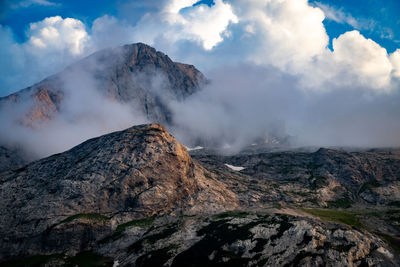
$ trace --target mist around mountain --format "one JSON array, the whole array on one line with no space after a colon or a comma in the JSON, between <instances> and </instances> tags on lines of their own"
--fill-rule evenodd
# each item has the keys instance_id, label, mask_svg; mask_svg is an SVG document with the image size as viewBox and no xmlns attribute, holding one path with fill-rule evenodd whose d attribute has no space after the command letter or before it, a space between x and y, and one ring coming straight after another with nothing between
<instances>
[{"instance_id":1,"label":"mist around mountain","mask_svg":"<svg viewBox=\"0 0 400 267\"><path fill-rule=\"evenodd\" d=\"M0 99L1 120L0 142L5 145L16 145L26 149L27 153L38 158L63 151L89 138L113 131L123 129L133 125L151 121L162 123L167 125L172 123L172 112L169 106L170 101L181 101L198 90L206 81L204 75L193 66L174 62L166 55L144 44L139 43L100 51L68 67L62 72L47 78L32 86Z\"/></svg>"},{"instance_id":2,"label":"mist around mountain","mask_svg":"<svg viewBox=\"0 0 400 267\"><path fill-rule=\"evenodd\" d=\"M265 148L291 149L301 147L350 147L355 148L396 147L400 145L399 134L400 124L397 116L400 112L398 103L400 94L369 94L361 88L344 88L324 93L306 90L294 75L285 74L272 67L265 67L245 63L218 68L204 75L193 66L174 62L166 55L144 44L134 44L100 51L68 67L62 72L49 77L32 86L0 99L0 123L5 126L0 128L0 145L24 148L24 153L35 159L64 151L89 138L142 123L155 122L165 125L181 142L190 147L201 146L220 151L225 154L234 154L255 144Z\"/></svg>"},{"instance_id":3,"label":"mist around mountain","mask_svg":"<svg viewBox=\"0 0 400 267\"><path fill-rule=\"evenodd\" d=\"M304 93L295 76L285 75L275 69L246 65L223 68L206 77L192 65L174 62L166 55L140 43L100 51L80 61L32 86L0 99L0 211L0 264L9 266L147 266L400 266L400 153L398 147L398 118L392 114L400 107L392 104L398 96L375 95L373 103L367 96L359 100L359 92L338 91L322 95ZM318 146L336 146L323 149Z\"/></svg>"}]
</instances>

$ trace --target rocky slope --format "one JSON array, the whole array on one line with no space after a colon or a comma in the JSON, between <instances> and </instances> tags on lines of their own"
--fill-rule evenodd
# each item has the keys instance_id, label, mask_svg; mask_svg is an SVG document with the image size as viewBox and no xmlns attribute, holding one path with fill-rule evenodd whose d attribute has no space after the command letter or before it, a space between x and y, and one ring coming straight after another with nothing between
<instances>
[{"instance_id":1,"label":"rocky slope","mask_svg":"<svg viewBox=\"0 0 400 267\"><path fill-rule=\"evenodd\" d=\"M397 172L397 153L378 151L357 154L323 149L313 153L301 153L287 152L227 157L208 155L196 156L194 161L184 147L159 124L137 126L89 140L68 151L31 163L21 168L0 173L0 261L6 266L84 266L88 262L93 266L287 266L396 266L400 264L398 246L400 211L395 209L387 210L339 210L314 208L326 204L322 198L311 202L308 195L318 196L320 188L327 188L332 182L321 182L314 177L325 175L350 192L372 178L373 170L380 174L380 181L393 181ZM357 174L367 158L371 163L368 173ZM231 169L233 164L246 166L243 169ZM395 162L390 166L381 163L389 159Z\"/></svg>"},{"instance_id":2,"label":"rocky slope","mask_svg":"<svg viewBox=\"0 0 400 267\"><path fill-rule=\"evenodd\" d=\"M214 175L192 161L185 148L180 144L160 125L153 124L133 127L124 131L113 133L89 140L69 151L40 160L16 170L4 172L0 175L0 237L0 258L33 253L38 254L48 253L77 252L90 248L90 243L109 233L114 225L123 223L128 220L144 218L165 214L191 214L212 213L238 207L236 196L222 183L216 180ZM92 214L96 218L108 218L107 224L101 219L99 223L89 224L82 223L72 228L64 223L75 217L79 218L80 214Z\"/></svg>"},{"instance_id":3,"label":"rocky slope","mask_svg":"<svg viewBox=\"0 0 400 267\"><path fill-rule=\"evenodd\" d=\"M269 213L227 212L211 216L162 216L139 220L134 220L118 225L113 232L91 244L89 252L71 253L70 249L65 253L54 253L2 263L12 266L29 266L33 262L38 266L209 266L356 266L398 266L399 262L398 256L379 238L367 232L355 229L343 224L323 222L306 216L296 216L269 211ZM82 215L62 222L56 227L59 232L63 229L68 233L56 237L71 240L90 236L93 232L82 231L83 226L90 224L92 229L102 226L104 230L110 223L110 218L91 215Z\"/></svg>"},{"instance_id":4,"label":"rocky slope","mask_svg":"<svg viewBox=\"0 0 400 267\"><path fill-rule=\"evenodd\" d=\"M294 205L340 208L348 208L352 206L398 207L400 202L400 150L388 149L353 152L322 148L314 152L299 152L293 151L255 154L240 154L232 156L207 155L199 153L194 153L193 157L199 161L211 171L216 172L221 179L226 178L227 183L238 183L242 185L249 184L249 188L254 191L252 195L255 204L266 203L276 203L280 201ZM240 171L234 171L225 165L242 167ZM267 190L269 194L263 194Z\"/></svg>"},{"instance_id":5,"label":"rocky slope","mask_svg":"<svg viewBox=\"0 0 400 267\"><path fill-rule=\"evenodd\" d=\"M166 55L145 44L139 43L100 51L70 66L62 72L47 78L37 84L5 97L0 98L0 110L11 106L14 110L29 108L19 117L19 122L30 127L36 127L41 123L54 119L63 107L66 98L74 88L68 87L85 87L88 79L94 81L93 86L100 92L109 98L119 102L131 104L149 119L149 121L164 123L170 123L172 119L166 101L175 100L181 100L195 92L205 81L205 77L193 66L174 62ZM76 84L67 85L72 82Z\"/></svg>"}]
</instances>

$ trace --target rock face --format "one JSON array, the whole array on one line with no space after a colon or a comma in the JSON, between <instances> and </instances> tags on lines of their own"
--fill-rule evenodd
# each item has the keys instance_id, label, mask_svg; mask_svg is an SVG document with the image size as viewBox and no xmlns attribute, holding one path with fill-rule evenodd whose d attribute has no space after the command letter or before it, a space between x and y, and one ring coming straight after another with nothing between
<instances>
[{"instance_id":1,"label":"rock face","mask_svg":"<svg viewBox=\"0 0 400 267\"><path fill-rule=\"evenodd\" d=\"M96 90L108 97L119 102L132 104L152 122L167 123L172 123L171 114L167 106L167 101L174 100L181 100L197 91L206 80L202 73L193 66L174 62L166 55L145 44L139 43L100 51L70 66L64 71L48 78L32 86L0 99L0 109L9 106L15 108L30 107L19 119L22 124L30 127L34 127L41 123L49 121L56 117L58 113L63 107L64 101L68 94L69 87L66 83L73 82L81 87L86 87L85 80L73 75L77 73L88 76L95 81Z\"/></svg>"},{"instance_id":2,"label":"rock face","mask_svg":"<svg viewBox=\"0 0 400 267\"><path fill-rule=\"evenodd\" d=\"M211 216L178 217L174 216L166 216L141 220L133 220L119 226L112 232L91 246L92 254L97 256L92 260L96 262L105 262L104 266L111 266L112 262L119 266L303 266L398 266L398 259L379 238L366 232L353 229L345 225L334 223L324 223L314 219L277 213L226 212ZM81 231L82 226L90 224L93 230L95 226L104 227L111 223L108 217L82 216L60 223L56 228L68 230L68 234L57 237L72 240L71 235L83 237L88 236L88 232ZM42 266L63 266L67 265L81 254L65 256L55 253L40 257ZM17 262L7 262L15 266Z\"/></svg>"},{"instance_id":3,"label":"rock face","mask_svg":"<svg viewBox=\"0 0 400 267\"><path fill-rule=\"evenodd\" d=\"M298 201L301 196L306 200L308 193L328 186L314 181L315 175L328 172L330 179L338 184L344 179L342 186L351 189L358 176L351 172L344 172L336 165L345 163L339 159L345 157L353 168L362 161L360 155L329 150L320 150L314 153L298 153L292 152L249 155L239 155L232 157L197 155L194 161L184 147L159 124L137 126L89 140L67 151L0 174L0 262L5 265L24 266L31 261L40 266L75 266L88 259L102 266L118 265L125 266L309 266L399 266L399 256L391 246L398 248L400 210L376 210L374 215L371 211L316 209L307 201ZM360 185L372 177L361 174ZM244 168L230 169L225 163ZM398 173L392 165L390 173ZM284 203L290 207L276 208ZM303 169L314 170L315 174L307 172ZM384 154L383 158L396 156ZM391 180L384 175L381 180ZM311 186L305 182L311 179Z\"/></svg>"},{"instance_id":4,"label":"rock face","mask_svg":"<svg viewBox=\"0 0 400 267\"><path fill-rule=\"evenodd\" d=\"M226 177L226 182L239 184L243 187L239 191L251 191L252 203L259 205L275 203L279 201L294 205L306 205L335 208L348 208L352 206L371 206L378 207L385 206L400 207L400 150L393 149L352 152L322 148L315 152L297 152L293 151L255 154L241 154L233 156L204 155L203 154L192 155L211 171L217 173L219 177ZM224 164L243 167L242 171L233 171ZM252 181L250 186L245 185ZM264 194L266 190L270 194ZM244 198L250 195L246 193ZM232 185L232 190L236 191Z\"/></svg>"},{"instance_id":5,"label":"rock face","mask_svg":"<svg viewBox=\"0 0 400 267\"><path fill-rule=\"evenodd\" d=\"M223 213L203 220L198 218L171 222L169 228L163 228L152 231L150 226L132 227L130 232L125 231L125 239L132 238L134 242L127 243L124 250L120 249L120 255L115 249L117 242L111 242L99 250L110 255L118 255L116 259L121 265L150 266L209 266L345 266L380 266L395 266L394 256L385 248L385 244L375 237L337 224L326 224L307 218L302 218L280 214L266 214L236 213ZM161 237L153 243L147 241L157 235ZM122 253L127 250L131 253ZM157 225L157 221L152 224Z\"/></svg>"},{"instance_id":6,"label":"rock face","mask_svg":"<svg viewBox=\"0 0 400 267\"><path fill-rule=\"evenodd\" d=\"M151 124L134 127L89 140L70 150L32 163L20 169L3 173L0 178L1 207L0 224L0 258L4 259L10 256L22 255L26 253L46 254L50 252L79 251L83 248L90 248L90 243L110 232L113 224L118 224L133 218L139 219L164 214L175 214L212 213L238 207L236 196L222 183L216 180L214 175L192 161L185 148L180 144L160 125ZM69 228L63 228L64 223L74 217L79 218L83 214L92 214L87 218L101 218L94 224L82 224Z\"/></svg>"}]
</instances>

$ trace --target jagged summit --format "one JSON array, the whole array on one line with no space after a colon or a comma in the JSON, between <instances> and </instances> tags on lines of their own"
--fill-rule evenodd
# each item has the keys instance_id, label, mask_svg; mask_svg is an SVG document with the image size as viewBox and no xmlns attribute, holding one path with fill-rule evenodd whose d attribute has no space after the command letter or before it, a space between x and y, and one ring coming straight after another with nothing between
<instances>
[{"instance_id":1,"label":"jagged summit","mask_svg":"<svg viewBox=\"0 0 400 267\"><path fill-rule=\"evenodd\" d=\"M162 123L169 123L173 120L167 103L172 99L180 101L197 91L205 81L204 75L193 66L174 62L165 54L143 43L137 43L119 47L101 50L71 65L61 72L51 76L36 84L5 97L0 98L0 109L9 106L16 108L30 107L18 121L24 125L34 127L39 123L52 121L64 107L66 99L77 86L85 88L88 79L93 81L93 85L98 92L115 101L131 105L151 121ZM68 84L74 82L73 86Z\"/></svg>"},{"instance_id":2,"label":"jagged summit","mask_svg":"<svg viewBox=\"0 0 400 267\"><path fill-rule=\"evenodd\" d=\"M115 77L111 77L116 79L124 77L126 71L134 73L141 72L145 72L149 73L157 71L165 75L171 91L179 100L190 95L198 89L205 80L205 76L192 65L173 62L168 56L152 47L142 43L136 43L110 49L107 49L97 52L77 64L83 64L87 68L92 69L96 71L99 64L105 66L105 69L110 68L109 71L114 73ZM120 97L124 97L125 92L119 88Z\"/></svg>"}]
</instances>

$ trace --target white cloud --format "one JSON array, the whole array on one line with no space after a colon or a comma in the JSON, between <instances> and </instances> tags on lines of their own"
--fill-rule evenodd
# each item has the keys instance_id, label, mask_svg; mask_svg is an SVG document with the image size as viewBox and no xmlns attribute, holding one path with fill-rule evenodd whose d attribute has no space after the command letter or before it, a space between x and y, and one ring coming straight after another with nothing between
<instances>
[{"instance_id":1,"label":"white cloud","mask_svg":"<svg viewBox=\"0 0 400 267\"><path fill-rule=\"evenodd\" d=\"M324 13L327 19L329 19L341 24L347 24L359 30L362 26L359 21L358 21L350 14L345 13L343 10L336 9L335 7L324 4L319 2L315 2L316 6L320 8Z\"/></svg>"},{"instance_id":2,"label":"white cloud","mask_svg":"<svg viewBox=\"0 0 400 267\"><path fill-rule=\"evenodd\" d=\"M228 27L230 23L238 23L238 18L234 13L230 4L225 3L221 0L214 0L215 4L212 7L204 4L193 6L197 1L193 0L188 1L180 0L174 0L167 4L157 13L148 14L144 15L136 27L135 35L137 40L153 44L158 40L163 39L172 42L176 42L184 40L192 41L201 44L205 50L210 50L223 40Z\"/></svg>"},{"instance_id":3,"label":"white cloud","mask_svg":"<svg viewBox=\"0 0 400 267\"><path fill-rule=\"evenodd\" d=\"M252 32L256 42L252 48L253 52L250 57L254 61L260 64L268 63L283 69L292 68L292 65L301 65L311 60L316 56L322 53L328 44L329 39L322 22L325 19L324 14L320 9L309 6L306 0L281 0L277 1L269 0L265 1L261 0L256 0L250 1L238 0L236 6L240 6L241 10L239 19L250 23Z\"/></svg>"},{"instance_id":4,"label":"white cloud","mask_svg":"<svg viewBox=\"0 0 400 267\"><path fill-rule=\"evenodd\" d=\"M399 79L400 81L400 49L397 49L395 52L390 55L390 60L393 66L393 76Z\"/></svg>"},{"instance_id":5,"label":"white cloud","mask_svg":"<svg viewBox=\"0 0 400 267\"><path fill-rule=\"evenodd\" d=\"M46 6L57 6L61 5L59 3L55 3L47 0L27 0L23 1L18 1L10 6L14 9L21 8L25 8L29 7L33 5Z\"/></svg>"},{"instance_id":6,"label":"white cloud","mask_svg":"<svg viewBox=\"0 0 400 267\"><path fill-rule=\"evenodd\" d=\"M172 0L170 3L166 4L166 5L163 9L164 12L168 14L177 14L184 8L190 7L194 5L197 1L198 0ZM175 16L171 16L171 22L173 23L175 22L174 17Z\"/></svg>"},{"instance_id":7,"label":"white cloud","mask_svg":"<svg viewBox=\"0 0 400 267\"><path fill-rule=\"evenodd\" d=\"M84 25L80 20L69 18L64 19L59 16L45 18L45 19L39 22L29 24L30 25L28 33L29 40L27 45L38 51L47 53L52 52L57 52L62 53L65 51L75 56L84 53L85 45L89 38Z\"/></svg>"},{"instance_id":8,"label":"white cloud","mask_svg":"<svg viewBox=\"0 0 400 267\"><path fill-rule=\"evenodd\" d=\"M31 23L27 31L27 36L28 40L24 43L20 44L15 41L11 31L3 26L0 29L2 42L0 43L2 52L2 60L0 64L0 69L4 69L5 71L0 79L0 83L2 88L2 94L28 86L60 70L91 51L89 45L90 37L86 31L85 26L80 20L69 18L64 19L59 16L45 18L45 19L39 22ZM10 75L3 75L6 73Z\"/></svg>"},{"instance_id":9,"label":"white cloud","mask_svg":"<svg viewBox=\"0 0 400 267\"><path fill-rule=\"evenodd\" d=\"M394 89L392 82L392 63L385 49L371 39L367 39L357 31L346 32L333 41L333 52L328 49L329 38L323 24L325 16L356 25L356 21L352 21L351 16L329 10L324 12L318 7L312 7L307 0L254 0L250 1L236 0L233 5L238 14L239 19L245 33L244 37L250 46L244 48L243 55L255 63L266 66L271 65L291 74L297 75L305 88L320 91L326 91L342 87L363 88L377 92L388 92Z\"/></svg>"},{"instance_id":10,"label":"white cloud","mask_svg":"<svg viewBox=\"0 0 400 267\"><path fill-rule=\"evenodd\" d=\"M333 40L334 60L338 63L338 67L344 70L355 73L359 78L359 83L365 86L368 86L376 90L390 90L389 86L391 81L391 74L393 67L389 59L386 49L383 48L371 39L367 39L357 31L351 31L344 34Z\"/></svg>"}]
</instances>

